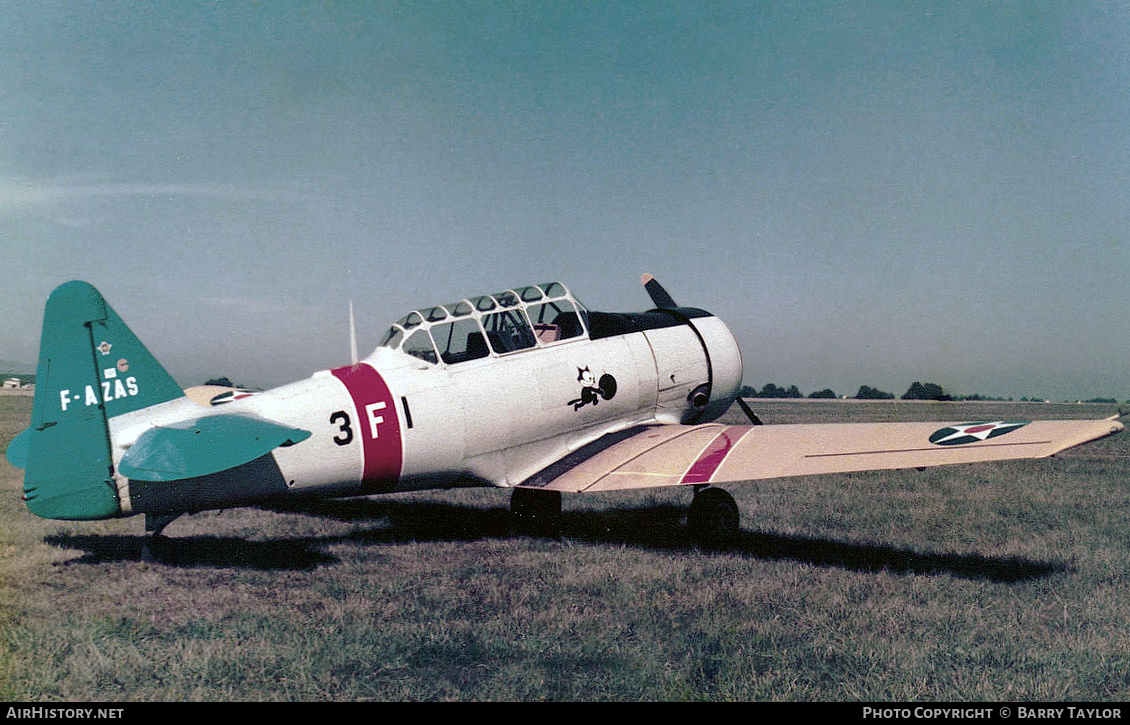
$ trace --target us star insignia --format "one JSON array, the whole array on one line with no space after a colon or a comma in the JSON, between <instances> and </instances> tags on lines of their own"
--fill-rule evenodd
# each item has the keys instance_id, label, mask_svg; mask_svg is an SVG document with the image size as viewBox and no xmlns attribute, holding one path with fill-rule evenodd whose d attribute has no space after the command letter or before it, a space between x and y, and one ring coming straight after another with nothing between
<instances>
[{"instance_id":1,"label":"us star insignia","mask_svg":"<svg viewBox=\"0 0 1130 725\"><path fill-rule=\"evenodd\" d=\"M988 439L1009 433L1026 425L1030 421L996 421L994 422L976 422L949 426L938 430L929 437L930 442L937 445L959 445L984 441Z\"/></svg>"}]
</instances>

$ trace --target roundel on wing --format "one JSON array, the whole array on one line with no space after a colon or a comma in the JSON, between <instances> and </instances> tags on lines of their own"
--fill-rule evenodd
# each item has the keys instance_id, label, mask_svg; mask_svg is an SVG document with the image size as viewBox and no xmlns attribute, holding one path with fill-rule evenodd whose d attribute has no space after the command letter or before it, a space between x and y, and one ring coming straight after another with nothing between
<instances>
[{"instance_id":1,"label":"roundel on wing","mask_svg":"<svg viewBox=\"0 0 1130 725\"><path fill-rule=\"evenodd\" d=\"M953 425L935 431L929 438L930 442L937 445L961 445L980 442L1015 431L1029 423L1029 421L997 421L993 422L977 422Z\"/></svg>"}]
</instances>

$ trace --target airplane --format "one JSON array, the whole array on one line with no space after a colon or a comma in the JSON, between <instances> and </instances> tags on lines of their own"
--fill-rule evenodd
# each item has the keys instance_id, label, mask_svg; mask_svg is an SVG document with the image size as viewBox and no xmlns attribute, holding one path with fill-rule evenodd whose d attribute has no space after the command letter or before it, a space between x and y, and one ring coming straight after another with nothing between
<instances>
[{"instance_id":1,"label":"airplane","mask_svg":"<svg viewBox=\"0 0 1130 725\"><path fill-rule=\"evenodd\" d=\"M764 425L738 394L743 374L743 357L733 334L719 318L701 309L679 306L652 275L641 279L654 307L638 314L588 310L560 283L535 284L414 310L392 324L371 356L359 360L351 328L351 363L264 392L214 384L181 389L95 288L86 282L71 281L56 288L46 302L31 423L6 449L7 460L24 471L23 496L30 511L47 519L87 521L145 515L145 530L156 538L178 516L202 511L314 498L351 497L467 486L508 488L516 528L531 532L551 530L562 514L562 494L675 486L693 491L686 522L694 541L706 547L730 543L741 529L738 506L721 484L785 477L1045 457L1124 429L1117 419ZM716 422L736 401L750 421L731 426Z\"/></svg>"}]
</instances>

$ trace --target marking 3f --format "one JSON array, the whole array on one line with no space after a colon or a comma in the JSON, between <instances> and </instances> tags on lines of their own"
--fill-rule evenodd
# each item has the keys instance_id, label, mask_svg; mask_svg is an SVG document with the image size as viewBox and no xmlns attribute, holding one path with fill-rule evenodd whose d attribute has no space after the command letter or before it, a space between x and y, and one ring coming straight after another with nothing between
<instances>
[{"instance_id":1,"label":"marking 3f","mask_svg":"<svg viewBox=\"0 0 1130 725\"><path fill-rule=\"evenodd\" d=\"M394 485L398 480L402 469L403 455L400 426L390 390L384 380L375 369L363 363L353 366L347 366L331 371L345 386L353 401L357 424L347 411L341 410L331 414L329 422L336 430L333 439L338 446L349 446L358 435L362 443L363 469L362 477L364 493L378 492Z\"/></svg>"}]
</instances>

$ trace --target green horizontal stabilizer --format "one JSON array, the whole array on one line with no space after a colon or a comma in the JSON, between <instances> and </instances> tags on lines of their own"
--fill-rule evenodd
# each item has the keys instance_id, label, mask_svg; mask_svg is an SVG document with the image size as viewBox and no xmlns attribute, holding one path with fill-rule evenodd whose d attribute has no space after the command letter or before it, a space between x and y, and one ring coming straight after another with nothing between
<instances>
[{"instance_id":1,"label":"green horizontal stabilizer","mask_svg":"<svg viewBox=\"0 0 1130 725\"><path fill-rule=\"evenodd\" d=\"M279 446L299 443L312 435L309 431L289 427L247 415L228 414L203 417L195 420L151 429L142 434L121 459L118 471L129 478L148 481L172 481L209 475L253 461Z\"/></svg>"}]
</instances>

